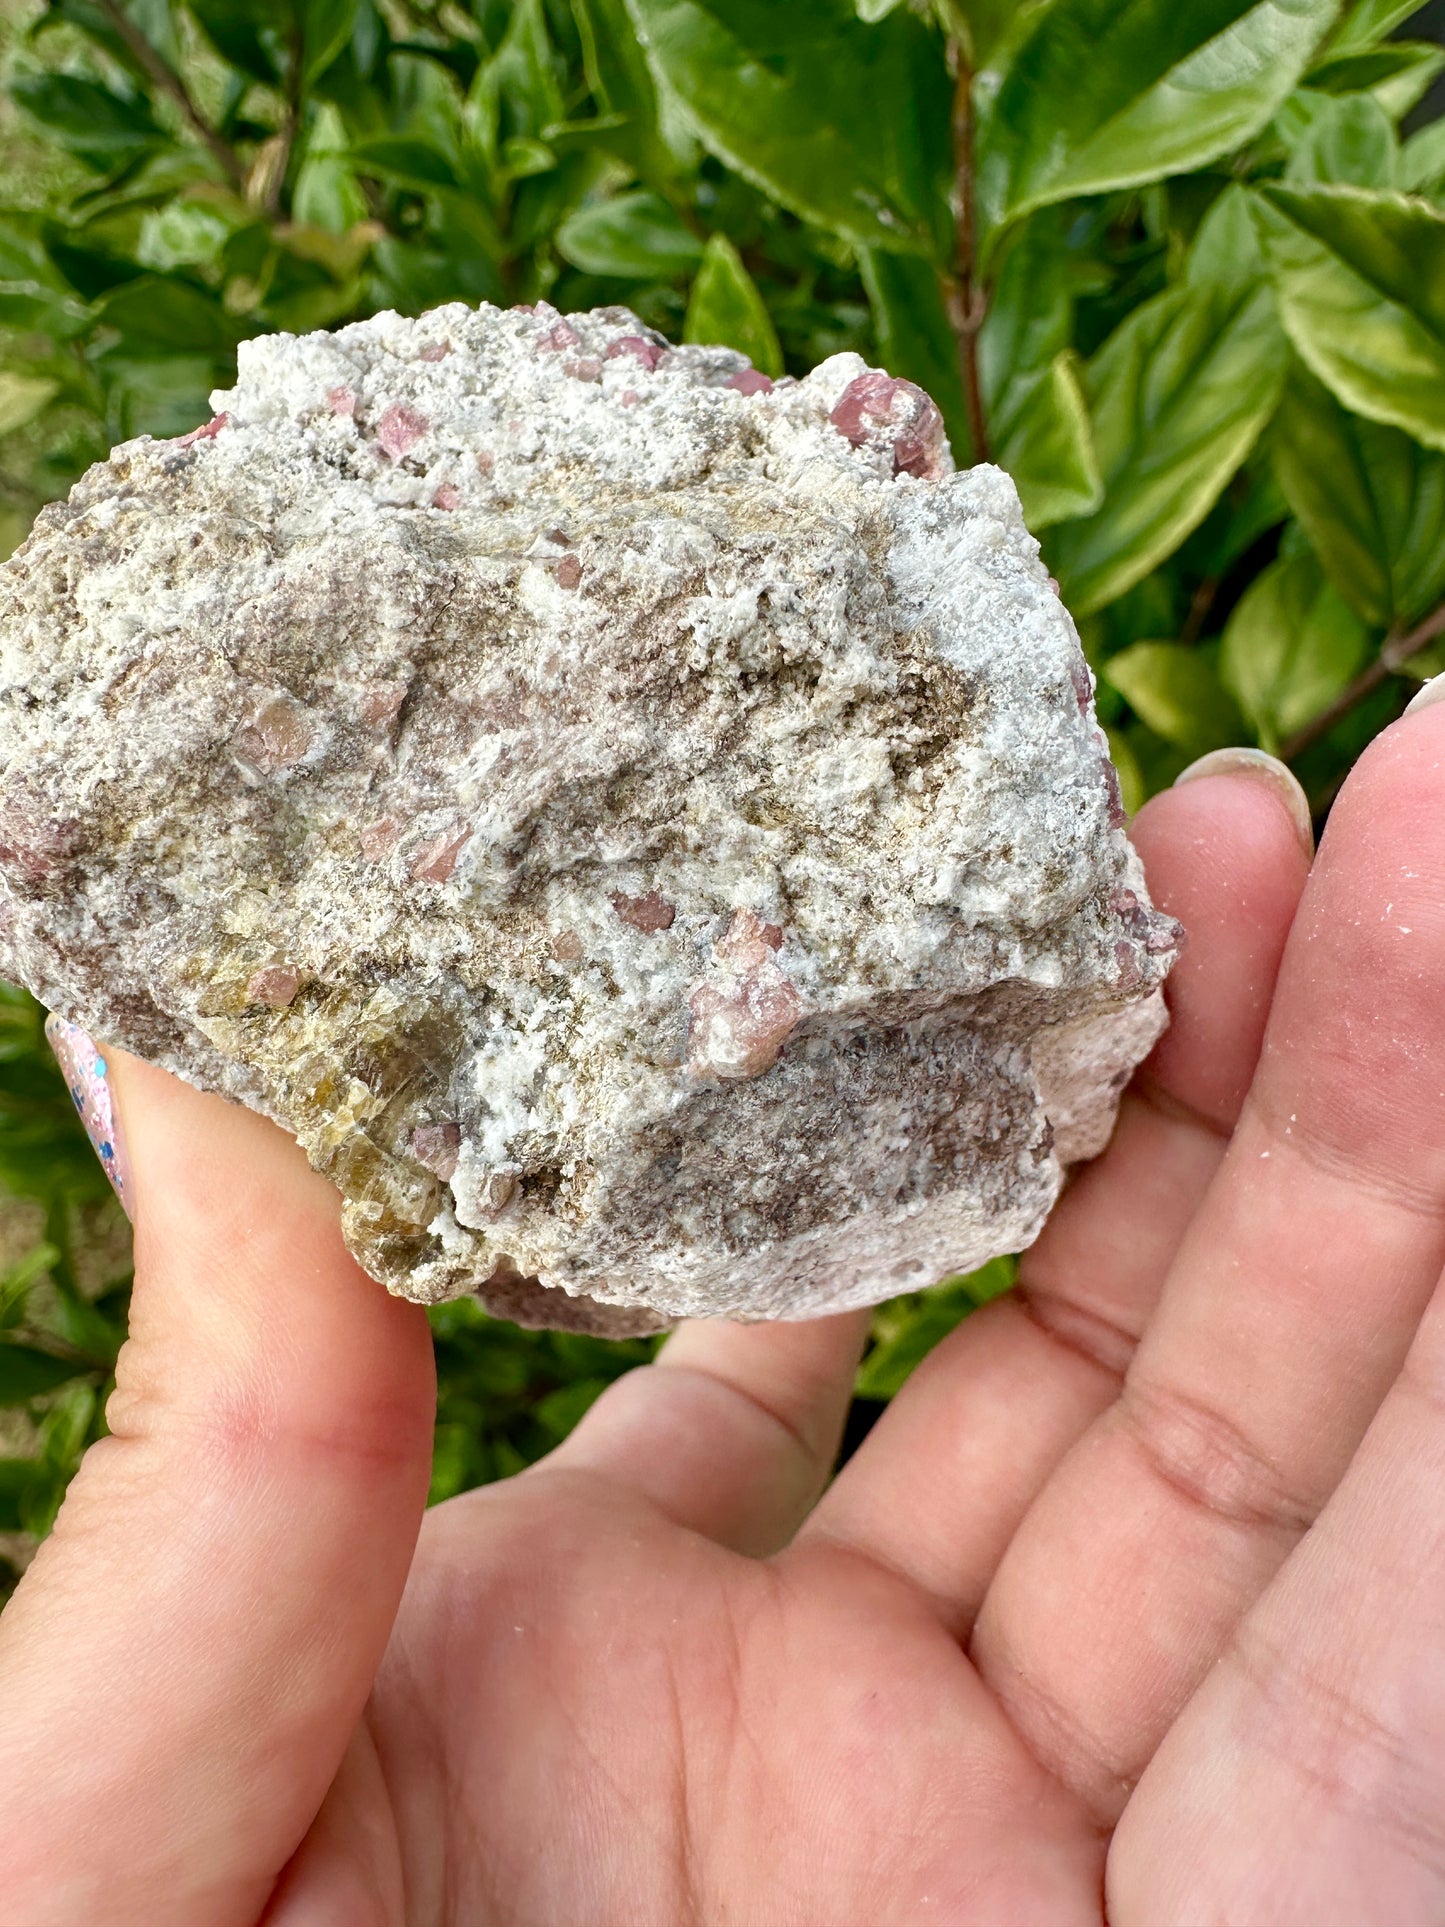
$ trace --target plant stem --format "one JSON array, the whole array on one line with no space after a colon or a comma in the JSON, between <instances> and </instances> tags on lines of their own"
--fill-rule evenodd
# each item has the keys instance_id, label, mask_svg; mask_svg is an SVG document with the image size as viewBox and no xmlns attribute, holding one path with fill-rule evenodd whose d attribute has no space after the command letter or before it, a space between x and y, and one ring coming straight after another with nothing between
<instances>
[{"instance_id":1,"label":"plant stem","mask_svg":"<svg viewBox=\"0 0 1445 1927\"><path fill-rule=\"evenodd\" d=\"M279 148L266 199L267 211L274 216L280 213L287 171L300 122L303 99L305 46L303 34L299 26L292 32L290 49L291 57L287 81L285 117L279 138Z\"/></svg>"},{"instance_id":2,"label":"plant stem","mask_svg":"<svg viewBox=\"0 0 1445 1927\"><path fill-rule=\"evenodd\" d=\"M968 415L974 462L992 460L979 366L978 338L987 310L987 291L977 281L977 219L973 113L971 96L972 68L963 46L953 39L949 43L949 58L955 80L952 117L952 132L955 169L956 235L955 270L947 289L949 317L958 342L959 364Z\"/></svg>"},{"instance_id":3,"label":"plant stem","mask_svg":"<svg viewBox=\"0 0 1445 1927\"><path fill-rule=\"evenodd\" d=\"M100 0L100 7L155 85L176 102L187 122L215 158L234 188L243 189L246 176L244 165L235 151L202 116L180 75L171 68L115 0Z\"/></svg>"},{"instance_id":4,"label":"plant stem","mask_svg":"<svg viewBox=\"0 0 1445 1927\"><path fill-rule=\"evenodd\" d=\"M1179 636L1180 645L1190 647L1197 643L1217 597L1220 586L1219 578L1211 576L1201 580L1194 593L1189 610Z\"/></svg>"},{"instance_id":5,"label":"plant stem","mask_svg":"<svg viewBox=\"0 0 1445 1927\"><path fill-rule=\"evenodd\" d=\"M1376 658L1328 705L1281 745L1280 755L1287 763L1310 747L1362 702L1395 675L1401 673L1408 660L1445 632L1445 602L1403 637L1394 631L1387 636Z\"/></svg>"}]
</instances>

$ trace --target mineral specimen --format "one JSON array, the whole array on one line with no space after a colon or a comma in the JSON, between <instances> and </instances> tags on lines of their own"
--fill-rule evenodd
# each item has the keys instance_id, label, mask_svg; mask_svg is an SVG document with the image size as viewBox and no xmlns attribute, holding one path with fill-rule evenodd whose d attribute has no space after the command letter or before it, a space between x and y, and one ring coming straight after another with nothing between
<instances>
[{"instance_id":1,"label":"mineral specimen","mask_svg":"<svg viewBox=\"0 0 1445 1927\"><path fill-rule=\"evenodd\" d=\"M91 1031L279 1121L343 1191L345 1235L363 1265L393 1290L424 1301L469 1292L519 1320L621 1333L695 1314L802 1318L921 1286L1035 1237L1069 1162L1101 1148L1124 1080L1156 1036L1178 928L1150 909L1074 628L1041 566L1008 477L988 466L955 475L937 409L921 391L841 353L801 380L768 381L731 351L671 346L623 309L564 317L542 306L379 316L335 333L251 340L210 424L174 442L131 441L89 472L0 573L0 969Z\"/></svg>"}]
</instances>

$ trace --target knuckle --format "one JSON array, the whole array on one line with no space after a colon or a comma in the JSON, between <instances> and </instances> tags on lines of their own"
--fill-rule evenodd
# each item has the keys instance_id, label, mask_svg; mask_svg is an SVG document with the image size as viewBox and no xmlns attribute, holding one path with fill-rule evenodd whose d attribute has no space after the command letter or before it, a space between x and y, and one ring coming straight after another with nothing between
<instances>
[{"instance_id":1,"label":"knuckle","mask_svg":"<svg viewBox=\"0 0 1445 1927\"><path fill-rule=\"evenodd\" d=\"M1232 1420L1209 1405L1177 1389L1130 1380L1118 1405L1118 1419L1148 1471L1194 1511L1205 1513L1225 1523L1296 1537L1313 1522L1322 1499L1300 1492Z\"/></svg>"}]
</instances>

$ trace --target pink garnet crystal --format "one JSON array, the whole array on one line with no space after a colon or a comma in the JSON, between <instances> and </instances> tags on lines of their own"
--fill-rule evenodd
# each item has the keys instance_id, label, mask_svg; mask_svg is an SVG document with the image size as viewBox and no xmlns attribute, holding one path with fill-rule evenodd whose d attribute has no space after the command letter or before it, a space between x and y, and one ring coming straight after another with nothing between
<instances>
[{"instance_id":1,"label":"pink garnet crystal","mask_svg":"<svg viewBox=\"0 0 1445 1927\"><path fill-rule=\"evenodd\" d=\"M930 480L939 472L947 441L943 417L932 399L916 384L872 370L849 382L828 419L855 447L891 445L894 471Z\"/></svg>"},{"instance_id":2,"label":"pink garnet crystal","mask_svg":"<svg viewBox=\"0 0 1445 1927\"><path fill-rule=\"evenodd\" d=\"M376 441L393 461L399 461L420 441L431 427L427 418L403 404L392 404L383 413L378 424Z\"/></svg>"},{"instance_id":3,"label":"pink garnet crystal","mask_svg":"<svg viewBox=\"0 0 1445 1927\"><path fill-rule=\"evenodd\" d=\"M688 997L690 1020L686 1056L687 1068L693 1075L730 1081L757 1077L772 1067L803 1014L803 999L778 962L782 931L741 908L735 911L725 933L714 947L714 973L694 986Z\"/></svg>"}]
</instances>

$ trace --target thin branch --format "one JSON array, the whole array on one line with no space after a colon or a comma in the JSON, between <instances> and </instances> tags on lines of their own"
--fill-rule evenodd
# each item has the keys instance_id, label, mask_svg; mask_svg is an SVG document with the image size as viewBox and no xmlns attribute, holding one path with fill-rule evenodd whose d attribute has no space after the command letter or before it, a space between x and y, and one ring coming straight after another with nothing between
<instances>
[{"instance_id":1,"label":"thin branch","mask_svg":"<svg viewBox=\"0 0 1445 1927\"><path fill-rule=\"evenodd\" d=\"M303 102L305 49L303 33L298 23L290 36L290 63L287 78L285 115L279 138L279 147L274 166L274 170L265 199L267 211L274 216L280 213L286 176L300 122Z\"/></svg>"},{"instance_id":2,"label":"thin branch","mask_svg":"<svg viewBox=\"0 0 1445 1927\"><path fill-rule=\"evenodd\" d=\"M1179 640L1182 645L1188 647L1197 643L1217 597L1221 585L1217 577L1209 576L1202 579L1195 590L1190 607L1180 633Z\"/></svg>"},{"instance_id":3,"label":"thin branch","mask_svg":"<svg viewBox=\"0 0 1445 1927\"><path fill-rule=\"evenodd\" d=\"M949 56L955 79L952 118L953 151L955 166L956 232L955 272L948 286L949 318L958 342L959 361L975 462L986 462L992 459L979 365L978 338L987 310L987 294L977 281L977 219L973 112L971 96L972 68L960 42L949 41Z\"/></svg>"},{"instance_id":4,"label":"thin branch","mask_svg":"<svg viewBox=\"0 0 1445 1927\"><path fill-rule=\"evenodd\" d=\"M1386 638L1376 658L1333 701L1281 745L1280 756L1288 763L1310 747L1393 676L1401 673L1409 660L1445 632L1445 602L1434 611L1409 633L1401 635L1393 631Z\"/></svg>"},{"instance_id":5,"label":"thin branch","mask_svg":"<svg viewBox=\"0 0 1445 1927\"><path fill-rule=\"evenodd\" d=\"M188 124L212 154L233 186L240 190L245 186L246 170L235 150L211 127L197 107L180 75L174 71L125 13L117 0L98 0L101 8L155 85L175 101Z\"/></svg>"},{"instance_id":6,"label":"thin branch","mask_svg":"<svg viewBox=\"0 0 1445 1927\"><path fill-rule=\"evenodd\" d=\"M1392 672L1397 674L1409 660L1445 632L1445 603L1442 603L1435 611L1408 634L1392 645L1388 639L1381 652Z\"/></svg>"},{"instance_id":7,"label":"thin branch","mask_svg":"<svg viewBox=\"0 0 1445 1927\"><path fill-rule=\"evenodd\" d=\"M1393 670L1385 663L1383 652L1327 706L1280 746L1280 758L1289 763L1325 735L1357 706L1390 679Z\"/></svg>"}]
</instances>

